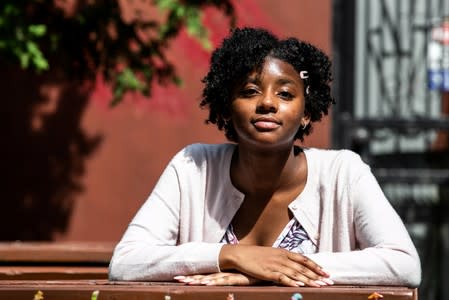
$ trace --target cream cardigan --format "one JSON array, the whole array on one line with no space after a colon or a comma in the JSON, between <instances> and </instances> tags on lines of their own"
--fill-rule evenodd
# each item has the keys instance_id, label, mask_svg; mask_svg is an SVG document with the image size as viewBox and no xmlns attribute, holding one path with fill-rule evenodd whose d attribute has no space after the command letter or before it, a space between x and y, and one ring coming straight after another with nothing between
<instances>
[{"instance_id":1,"label":"cream cardigan","mask_svg":"<svg viewBox=\"0 0 449 300\"><path fill-rule=\"evenodd\" d=\"M229 174L231 158L235 148L233 144L212 145L194 144L185 148L174 157L164 171L151 194L135 216L115 250L110 265L109 274L110 280L139 280L158 281L171 280L177 275L219 272L218 257L223 244L219 243L232 219L244 199L244 195L232 185ZM311 239L318 247L318 253L307 255L328 271L336 284L377 285L403 285L413 287L419 286L421 276L420 262L415 248L400 218L387 200L369 168L356 153L346 150L322 150L310 148L304 150L308 166L308 176L304 190L288 207L301 223Z\"/></svg>"}]
</instances>

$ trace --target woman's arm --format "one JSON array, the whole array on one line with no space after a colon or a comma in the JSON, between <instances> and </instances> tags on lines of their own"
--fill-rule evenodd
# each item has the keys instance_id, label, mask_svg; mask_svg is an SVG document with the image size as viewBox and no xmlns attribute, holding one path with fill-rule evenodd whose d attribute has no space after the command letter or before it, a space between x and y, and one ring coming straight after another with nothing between
<instances>
[{"instance_id":1,"label":"woman's arm","mask_svg":"<svg viewBox=\"0 0 449 300\"><path fill-rule=\"evenodd\" d=\"M217 244L194 242L175 246L159 245L149 244L149 240L145 241L140 238L133 240L129 236L138 233L139 230L131 229L126 233L133 232L126 236L117 246L110 264L109 275L109 280L148 281L172 281L176 275L201 274L218 272L217 257L222 245Z\"/></svg>"},{"instance_id":2,"label":"woman's arm","mask_svg":"<svg viewBox=\"0 0 449 300\"><path fill-rule=\"evenodd\" d=\"M312 259L327 269L336 284L354 284L395 285L417 287L421 279L421 272L420 261L416 250L401 219L385 197L376 179L368 168L363 168L367 170L350 186L350 196L353 200L354 210L354 224L357 243L360 250L348 252L330 253L319 253L307 255Z\"/></svg>"},{"instance_id":3,"label":"woman's arm","mask_svg":"<svg viewBox=\"0 0 449 300\"><path fill-rule=\"evenodd\" d=\"M177 170L171 162L161 176L150 196L140 209L130 224L121 240L114 250L109 269L109 279L114 280L152 280L156 281L173 280L173 276L180 275L218 272L218 257L222 244L195 242L178 245L180 225L180 212L181 190Z\"/></svg>"}]
</instances>

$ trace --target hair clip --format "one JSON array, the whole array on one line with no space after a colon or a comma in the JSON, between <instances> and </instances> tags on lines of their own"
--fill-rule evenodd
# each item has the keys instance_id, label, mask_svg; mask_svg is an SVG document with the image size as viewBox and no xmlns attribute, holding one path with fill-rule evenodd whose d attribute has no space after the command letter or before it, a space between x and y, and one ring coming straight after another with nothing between
<instances>
[{"instance_id":1,"label":"hair clip","mask_svg":"<svg viewBox=\"0 0 449 300\"><path fill-rule=\"evenodd\" d=\"M300 71L299 74L301 79L307 79L309 77L308 72L309 71Z\"/></svg>"}]
</instances>

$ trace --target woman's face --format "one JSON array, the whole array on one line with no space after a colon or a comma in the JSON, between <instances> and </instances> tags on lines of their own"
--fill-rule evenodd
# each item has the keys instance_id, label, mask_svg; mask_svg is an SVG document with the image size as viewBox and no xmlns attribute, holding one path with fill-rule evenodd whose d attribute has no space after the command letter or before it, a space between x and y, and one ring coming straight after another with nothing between
<instances>
[{"instance_id":1,"label":"woman's face","mask_svg":"<svg viewBox=\"0 0 449 300\"><path fill-rule=\"evenodd\" d=\"M267 147L273 147L290 146L293 142L299 127L309 123L309 118L304 115L304 87L303 82L293 66L279 59L267 57L260 71L253 71L248 77L241 87L236 90L234 94L234 99L231 105L231 120L238 137L238 142Z\"/></svg>"}]
</instances>

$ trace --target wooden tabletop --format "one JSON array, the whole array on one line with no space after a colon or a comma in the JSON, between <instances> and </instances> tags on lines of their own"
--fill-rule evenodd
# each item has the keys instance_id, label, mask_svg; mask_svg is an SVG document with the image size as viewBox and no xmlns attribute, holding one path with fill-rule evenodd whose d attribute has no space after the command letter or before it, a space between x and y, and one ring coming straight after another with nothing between
<instances>
[{"instance_id":1,"label":"wooden tabletop","mask_svg":"<svg viewBox=\"0 0 449 300\"><path fill-rule=\"evenodd\" d=\"M171 300L181 299L186 300L254 300L283 300L298 299L297 292L306 300L364 300L373 299L374 292L381 295L383 300L417 300L417 290L403 287L367 286L339 286L315 288L299 288L272 286L260 286L240 287L230 286L220 287L188 286L176 283L134 282L110 282L106 280L69 280L47 281L34 281L30 280L22 281L16 280L14 281L0 281L0 299L20 300L24 299L31 300L37 292L41 291L45 300L57 299L72 300L89 300L94 291L98 291L99 295L98 300L105 299L113 299L118 300L125 299L142 300L146 299Z\"/></svg>"}]
</instances>

